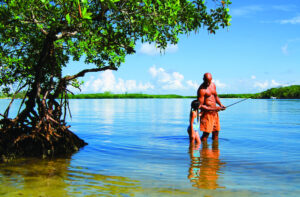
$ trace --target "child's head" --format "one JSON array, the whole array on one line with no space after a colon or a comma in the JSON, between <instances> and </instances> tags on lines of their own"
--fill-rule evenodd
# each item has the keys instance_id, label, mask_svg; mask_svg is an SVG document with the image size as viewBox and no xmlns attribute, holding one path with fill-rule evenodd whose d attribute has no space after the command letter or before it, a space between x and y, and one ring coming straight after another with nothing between
<instances>
[{"instance_id":1,"label":"child's head","mask_svg":"<svg viewBox=\"0 0 300 197\"><path fill-rule=\"evenodd\" d=\"M194 111L199 109L200 103L198 100L193 100L191 104L191 109Z\"/></svg>"}]
</instances>

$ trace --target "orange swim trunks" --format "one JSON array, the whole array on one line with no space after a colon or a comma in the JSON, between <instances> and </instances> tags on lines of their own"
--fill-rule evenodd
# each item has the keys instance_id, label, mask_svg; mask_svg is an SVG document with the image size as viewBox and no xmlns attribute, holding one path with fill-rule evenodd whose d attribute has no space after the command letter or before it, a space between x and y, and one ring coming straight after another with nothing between
<instances>
[{"instance_id":1,"label":"orange swim trunks","mask_svg":"<svg viewBox=\"0 0 300 197\"><path fill-rule=\"evenodd\" d=\"M218 112L212 111L206 111L202 113L200 121L200 130L204 132L210 133L214 131L220 131L220 126Z\"/></svg>"}]
</instances>

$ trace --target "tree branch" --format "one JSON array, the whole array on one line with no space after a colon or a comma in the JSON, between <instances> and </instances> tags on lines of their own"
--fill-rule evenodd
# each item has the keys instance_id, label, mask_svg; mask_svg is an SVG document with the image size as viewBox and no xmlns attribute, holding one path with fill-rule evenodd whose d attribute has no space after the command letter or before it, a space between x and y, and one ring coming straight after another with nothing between
<instances>
[{"instance_id":1,"label":"tree branch","mask_svg":"<svg viewBox=\"0 0 300 197\"><path fill-rule=\"evenodd\" d=\"M66 76L65 79L67 81L69 81L79 77L83 77L86 73L93 72L97 72L107 70L117 70L117 68L112 66L104 66L106 67L99 68L87 69L83 70L76 74L72 76Z\"/></svg>"},{"instance_id":2,"label":"tree branch","mask_svg":"<svg viewBox=\"0 0 300 197\"><path fill-rule=\"evenodd\" d=\"M41 25L38 20L37 22L37 19L36 19L34 14L32 10L32 17L35 24L40 25ZM42 33L46 35L48 35L48 32L42 28L41 29Z\"/></svg>"},{"instance_id":3,"label":"tree branch","mask_svg":"<svg viewBox=\"0 0 300 197\"><path fill-rule=\"evenodd\" d=\"M74 36L79 32L75 31L73 32L62 32L61 34L57 34L56 37L58 39L60 39L66 36Z\"/></svg>"}]
</instances>

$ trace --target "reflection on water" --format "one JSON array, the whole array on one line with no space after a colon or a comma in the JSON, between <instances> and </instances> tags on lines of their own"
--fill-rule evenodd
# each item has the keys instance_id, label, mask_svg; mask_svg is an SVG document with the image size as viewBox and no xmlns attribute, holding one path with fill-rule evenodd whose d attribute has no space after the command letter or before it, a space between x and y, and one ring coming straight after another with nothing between
<instances>
[{"instance_id":1,"label":"reflection on water","mask_svg":"<svg viewBox=\"0 0 300 197\"><path fill-rule=\"evenodd\" d=\"M218 145L218 141L213 141L211 149L207 142L203 142L200 150L200 145L191 145L189 149L190 160L191 160L188 177L191 182L193 187L205 189L210 189L225 188L223 185L223 187L218 184L218 178L221 173L221 168L225 163L220 161L220 151Z\"/></svg>"},{"instance_id":2,"label":"reflection on water","mask_svg":"<svg viewBox=\"0 0 300 197\"><path fill-rule=\"evenodd\" d=\"M129 196L189 196L289 196L297 196L300 191L300 148L299 144L300 134L300 100L248 100L219 113L220 117L221 129L218 143L209 139L207 143L193 148L187 153L189 141L186 129L188 124L191 99L99 99L77 100L69 100L73 119L68 119L72 131L89 144L71 157L66 159L39 160L35 159L22 159L6 164L0 164L0 196ZM0 114L4 111L10 100L0 99ZM226 105L236 102L236 99L223 99L222 103ZM11 116L18 111L18 107L14 105L11 110ZM16 100L14 104L18 104L21 100Z\"/></svg>"}]
</instances>

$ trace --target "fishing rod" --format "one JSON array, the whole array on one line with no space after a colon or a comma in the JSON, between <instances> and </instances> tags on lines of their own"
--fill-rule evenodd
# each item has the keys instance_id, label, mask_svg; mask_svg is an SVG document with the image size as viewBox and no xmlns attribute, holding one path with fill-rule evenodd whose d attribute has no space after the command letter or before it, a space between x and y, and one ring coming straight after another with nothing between
<instances>
[{"instance_id":1,"label":"fishing rod","mask_svg":"<svg viewBox=\"0 0 300 197\"><path fill-rule=\"evenodd\" d=\"M246 98L244 99L243 99L234 103L230 104L231 105L226 106L226 108L230 107L236 104L246 100L250 98Z\"/></svg>"}]
</instances>

